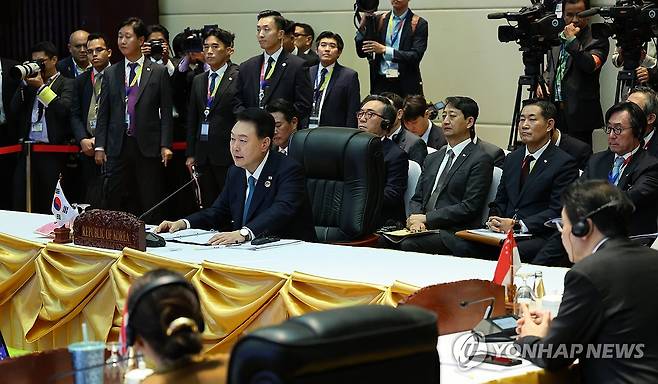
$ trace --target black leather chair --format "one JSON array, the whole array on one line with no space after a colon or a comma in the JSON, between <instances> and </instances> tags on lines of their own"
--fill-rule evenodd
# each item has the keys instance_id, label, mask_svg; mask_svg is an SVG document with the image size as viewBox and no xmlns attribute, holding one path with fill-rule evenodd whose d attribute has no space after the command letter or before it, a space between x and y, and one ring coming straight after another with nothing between
<instances>
[{"instance_id":1,"label":"black leather chair","mask_svg":"<svg viewBox=\"0 0 658 384\"><path fill-rule=\"evenodd\" d=\"M228 373L228 384L301 384L398 383L434 384L440 381L437 339L436 317L432 312L413 306L398 308L374 305L348 307L308 314L288 320L280 325L259 329L243 337L232 350Z\"/></svg>"},{"instance_id":2,"label":"black leather chair","mask_svg":"<svg viewBox=\"0 0 658 384\"><path fill-rule=\"evenodd\" d=\"M335 243L354 241L373 234L376 229L377 219L382 206L385 175L381 140L372 134L355 129L345 128L323 127L321 128L300 130L293 135L289 148L289 155L296 159L305 168L309 197L311 202L318 241Z\"/></svg>"}]
</instances>

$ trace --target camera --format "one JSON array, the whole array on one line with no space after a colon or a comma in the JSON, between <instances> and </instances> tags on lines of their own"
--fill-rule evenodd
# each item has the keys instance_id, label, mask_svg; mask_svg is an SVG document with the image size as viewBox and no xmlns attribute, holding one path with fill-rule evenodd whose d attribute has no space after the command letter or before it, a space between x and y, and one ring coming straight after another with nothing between
<instances>
[{"instance_id":1,"label":"camera","mask_svg":"<svg viewBox=\"0 0 658 384\"><path fill-rule=\"evenodd\" d=\"M488 19L505 19L509 22L516 22L517 26L507 25L498 27L498 41L505 42L517 41L521 47L520 51L539 50L546 53L552 46L560 45L559 34L564 28L564 21L556 15L552 8L538 0L532 0L532 5L528 7L523 7L517 12L492 13L488 15Z\"/></svg>"},{"instance_id":2,"label":"camera","mask_svg":"<svg viewBox=\"0 0 658 384\"><path fill-rule=\"evenodd\" d=\"M163 57L164 49L163 51L163 46L164 40L160 39L154 39L147 43L150 47L150 57L157 61L161 60Z\"/></svg>"},{"instance_id":3,"label":"camera","mask_svg":"<svg viewBox=\"0 0 658 384\"><path fill-rule=\"evenodd\" d=\"M16 65L9 70L9 75L14 79L19 80L23 80L37 76L40 72L45 69L45 64L43 60L31 60L25 62L21 64Z\"/></svg>"},{"instance_id":4,"label":"camera","mask_svg":"<svg viewBox=\"0 0 658 384\"><path fill-rule=\"evenodd\" d=\"M212 25L204 25L203 29L193 29L189 27L185 28L182 33L184 38L182 45L183 52L203 52L203 42L205 34L209 31L213 29L218 29L218 24Z\"/></svg>"}]
</instances>

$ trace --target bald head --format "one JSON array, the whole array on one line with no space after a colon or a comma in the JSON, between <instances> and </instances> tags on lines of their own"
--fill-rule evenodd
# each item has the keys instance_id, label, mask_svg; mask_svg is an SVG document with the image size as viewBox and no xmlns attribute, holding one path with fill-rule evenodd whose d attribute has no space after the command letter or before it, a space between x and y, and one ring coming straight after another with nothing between
<instances>
[{"instance_id":1,"label":"bald head","mask_svg":"<svg viewBox=\"0 0 658 384\"><path fill-rule=\"evenodd\" d=\"M89 34L87 31L81 30L76 30L70 35L68 47L70 53L79 67L84 68L88 67L89 61L86 52L86 45Z\"/></svg>"}]
</instances>

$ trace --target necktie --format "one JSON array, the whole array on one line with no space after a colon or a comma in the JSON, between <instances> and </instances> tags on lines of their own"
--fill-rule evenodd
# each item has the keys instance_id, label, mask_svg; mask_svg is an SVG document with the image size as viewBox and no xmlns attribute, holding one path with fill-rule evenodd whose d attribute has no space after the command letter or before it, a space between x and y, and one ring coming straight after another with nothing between
<instances>
[{"instance_id":1,"label":"necktie","mask_svg":"<svg viewBox=\"0 0 658 384\"><path fill-rule=\"evenodd\" d=\"M217 73L212 72L210 76L211 80L209 88L209 95L211 95L212 97L213 92L215 89L216 84L215 83L218 76Z\"/></svg>"},{"instance_id":2,"label":"necktie","mask_svg":"<svg viewBox=\"0 0 658 384\"><path fill-rule=\"evenodd\" d=\"M270 56L268 60L268 64L264 75L264 79L268 81L271 76L270 71L275 62L275 60Z\"/></svg>"},{"instance_id":3,"label":"necktie","mask_svg":"<svg viewBox=\"0 0 658 384\"><path fill-rule=\"evenodd\" d=\"M137 63L128 63L130 70L128 85L126 92L127 104L127 112L130 117L130 123L127 132L129 136L134 136L136 128L135 121L135 107L137 99L137 93L138 85L130 86L132 85L136 75L136 69L139 64Z\"/></svg>"},{"instance_id":4,"label":"necktie","mask_svg":"<svg viewBox=\"0 0 658 384\"><path fill-rule=\"evenodd\" d=\"M327 68L323 68L321 71L320 81L319 82L316 89L315 90L314 100L317 102L321 96L322 92L322 86L324 83L328 72Z\"/></svg>"},{"instance_id":5,"label":"necktie","mask_svg":"<svg viewBox=\"0 0 658 384\"><path fill-rule=\"evenodd\" d=\"M527 155L524 159L522 164L521 171L520 187L522 189L529 175L532 161L536 160L534 159L533 155Z\"/></svg>"},{"instance_id":6,"label":"necktie","mask_svg":"<svg viewBox=\"0 0 658 384\"><path fill-rule=\"evenodd\" d=\"M624 158L621 156L616 156L613 164L613 168L611 172L611 176L610 180L611 184L617 185L620 177L620 171L622 166L624 162Z\"/></svg>"},{"instance_id":7,"label":"necktie","mask_svg":"<svg viewBox=\"0 0 658 384\"><path fill-rule=\"evenodd\" d=\"M448 149L445 155L449 157L440 175L435 189L430 197L426 206L426 212L435 209L436 204L438 200L439 195L447 178L448 173L452 165L455 155L452 149Z\"/></svg>"},{"instance_id":8,"label":"necktie","mask_svg":"<svg viewBox=\"0 0 658 384\"><path fill-rule=\"evenodd\" d=\"M98 97L99 97L101 89L102 74L98 73L95 77L95 81L93 84L93 92L90 103L88 113L87 121L87 125L89 133L93 136L95 133L95 126L90 123L91 121L96 120L97 116Z\"/></svg>"},{"instance_id":9,"label":"necktie","mask_svg":"<svg viewBox=\"0 0 658 384\"><path fill-rule=\"evenodd\" d=\"M247 216L250 206L254 191L256 182L256 180L253 176L249 176L248 181L248 194L245 202L243 214L243 218L242 222L243 226L246 225Z\"/></svg>"}]
</instances>

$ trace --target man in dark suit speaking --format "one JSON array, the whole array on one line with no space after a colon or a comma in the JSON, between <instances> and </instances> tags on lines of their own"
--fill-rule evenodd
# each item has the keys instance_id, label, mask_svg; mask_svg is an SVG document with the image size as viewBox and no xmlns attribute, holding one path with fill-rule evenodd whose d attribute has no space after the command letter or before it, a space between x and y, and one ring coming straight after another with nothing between
<instances>
[{"instance_id":1,"label":"man in dark suit speaking","mask_svg":"<svg viewBox=\"0 0 658 384\"><path fill-rule=\"evenodd\" d=\"M650 304L651 298L658 296L658 284L654 283L658 272L658 252L627 240L633 206L625 194L607 182L599 180L573 183L562 196L561 224L557 222L563 245L574 265L566 274L564 280L564 292L557 316L551 320L550 313L524 310L524 314L518 322L516 346L522 356L548 370L565 368L578 358L582 383L658 383L658 334L655 330L655 322L658 317L658 306Z\"/></svg>"},{"instance_id":2,"label":"man in dark suit speaking","mask_svg":"<svg viewBox=\"0 0 658 384\"><path fill-rule=\"evenodd\" d=\"M209 243L214 245L242 243L266 234L283 238L313 241L316 237L303 169L295 160L280 153L270 150L274 133L275 121L271 114L258 108L253 107L244 110L238 114L236 123L231 132L230 147L235 165L229 169L224 189L211 207L174 222L164 221L157 227L156 232L173 232L188 228L216 229L222 231L210 239Z\"/></svg>"}]
</instances>

